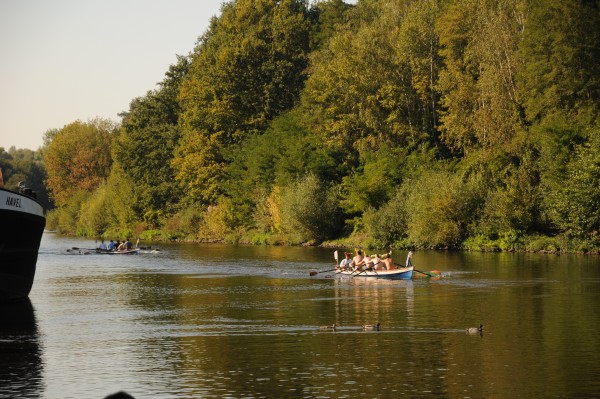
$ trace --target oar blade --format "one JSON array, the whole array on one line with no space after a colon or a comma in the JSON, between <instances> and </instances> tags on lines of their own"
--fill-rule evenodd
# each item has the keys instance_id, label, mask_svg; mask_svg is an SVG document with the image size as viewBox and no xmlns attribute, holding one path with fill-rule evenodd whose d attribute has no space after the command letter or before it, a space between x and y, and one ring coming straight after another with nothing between
<instances>
[{"instance_id":1,"label":"oar blade","mask_svg":"<svg viewBox=\"0 0 600 399\"><path fill-rule=\"evenodd\" d=\"M320 271L316 272L318 271L313 271L309 272L309 275L312 276L317 275L315 274L323 273L327 272L336 271L335 267L334 269Z\"/></svg>"}]
</instances>

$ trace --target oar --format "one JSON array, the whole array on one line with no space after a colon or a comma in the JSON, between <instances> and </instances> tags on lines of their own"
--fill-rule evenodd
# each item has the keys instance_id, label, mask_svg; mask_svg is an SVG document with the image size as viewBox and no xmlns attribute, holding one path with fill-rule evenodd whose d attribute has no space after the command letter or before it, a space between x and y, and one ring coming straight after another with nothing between
<instances>
[{"instance_id":1,"label":"oar","mask_svg":"<svg viewBox=\"0 0 600 399\"><path fill-rule=\"evenodd\" d=\"M352 277L354 277L358 276L368 270L365 270L367 269L363 270L356 274L353 274Z\"/></svg>"},{"instance_id":2,"label":"oar","mask_svg":"<svg viewBox=\"0 0 600 399\"><path fill-rule=\"evenodd\" d=\"M334 271L338 270L336 269L332 269L330 270L316 271L312 271L308 274L311 276L318 275L316 274L322 273Z\"/></svg>"},{"instance_id":3,"label":"oar","mask_svg":"<svg viewBox=\"0 0 600 399\"><path fill-rule=\"evenodd\" d=\"M379 277L379 275L376 270L376 266L381 263L382 263L382 262L378 255L377 254L377 258L380 259L376 264L373 264L372 271L376 273L375 274Z\"/></svg>"},{"instance_id":4,"label":"oar","mask_svg":"<svg viewBox=\"0 0 600 399\"><path fill-rule=\"evenodd\" d=\"M97 249L95 248L84 248L72 247L72 250L90 250L94 251Z\"/></svg>"},{"instance_id":5,"label":"oar","mask_svg":"<svg viewBox=\"0 0 600 399\"><path fill-rule=\"evenodd\" d=\"M422 274L426 275L430 277L438 277L440 276L436 276L429 273L418 270L413 267L413 271L415 271ZM405 266L394 262L394 264L401 267L405 267Z\"/></svg>"},{"instance_id":6,"label":"oar","mask_svg":"<svg viewBox=\"0 0 600 399\"><path fill-rule=\"evenodd\" d=\"M317 275L317 274L326 272L337 271L338 259L338 252L337 249L334 253L335 265L336 268L334 269L321 271L317 272L316 271L312 271L308 274L311 276Z\"/></svg>"},{"instance_id":7,"label":"oar","mask_svg":"<svg viewBox=\"0 0 600 399\"><path fill-rule=\"evenodd\" d=\"M361 274L366 271L368 270L366 268L364 269L358 273L356 274L352 274L352 277L355 277Z\"/></svg>"},{"instance_id":8,"label":"oar","mask_svg":"<svg viewBox=\"0 0 600 399\"><path fill-rule=\"evenodd\" d=\"M370 267L372 268L368 268L364 270L366 271L370 271L374 272L377 277L379 277L379 275L375 269L375 264L372 264L374 265Z\"/></svg>"},{"instance_id":9,"label":"oar","mask_svg":"<svg viewBox=\"0 0 600 399\"><path fill-rule=\"evenodd\" d=\"M413 271L415 271L422 274L426 275L433 278L434 277L438 277L440 276L436 276L429 273L418 270L413 268Z\"/></svg>"}]
</instances>

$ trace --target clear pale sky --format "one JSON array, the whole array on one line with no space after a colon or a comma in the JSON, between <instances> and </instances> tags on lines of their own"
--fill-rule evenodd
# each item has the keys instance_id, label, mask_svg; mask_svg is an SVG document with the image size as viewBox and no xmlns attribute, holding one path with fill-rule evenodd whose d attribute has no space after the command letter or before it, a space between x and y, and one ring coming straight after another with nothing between
<instances>
[{"instance_id":1,"label":"clear pale sky","mask_svg":"<svg viewBox=\"0 0 600 399\"><path fill-rule=\"evenodd\" d=\"M220 14L221 0L0 0L0 146L8 150L11 146L35 150L43 144L44 133L49 129L62 127L77 120L85 121L98 117L119 121L118 113L128 110L130 101L157 87L168 67L176 62L176 55L186 55L193 50L196 40L207 30L210 17Z\"/></svg>"}]
</instances>

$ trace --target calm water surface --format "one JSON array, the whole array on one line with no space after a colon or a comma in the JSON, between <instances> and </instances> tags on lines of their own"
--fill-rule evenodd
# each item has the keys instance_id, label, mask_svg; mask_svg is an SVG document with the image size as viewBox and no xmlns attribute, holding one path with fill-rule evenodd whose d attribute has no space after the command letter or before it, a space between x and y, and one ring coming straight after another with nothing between
<instances>
[{"instance_id":1,"label":"calm water surface","mask_svg":"<svg viewBox=\"0 0 600 399\"><path fill-rule=\"evenodd\" d=\"M538 398L600 398L600 259L596 257L554 255L415 252L413 262L419 270L442 269L444 278L407 281L365 281L361 279L337 278L326 272L310 278L309 272L330 269L333 262L332 249L180 244L161 244L159 253L128 256L82 255L70 248L93 247L95 243L44 233L31 300L18 306L2 306L2 313L17 321L0 325L0 398L101 398L122 389L139 398ZM467 335L464 328L484 324L483 335ZM361 325L381 322L382 331L363 331ZM319 330L320 325L338 324L337 332ZM403 263L406 252L400 252L396 260Z\"/></svg>"}]
</instances>

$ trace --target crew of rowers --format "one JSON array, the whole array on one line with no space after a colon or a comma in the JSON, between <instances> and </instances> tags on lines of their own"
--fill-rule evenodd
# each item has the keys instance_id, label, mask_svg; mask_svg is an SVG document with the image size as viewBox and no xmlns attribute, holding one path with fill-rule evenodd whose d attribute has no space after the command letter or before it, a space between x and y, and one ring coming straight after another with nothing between
<instances>
[{"instance_id":1,"label":"crew of rowers","mask_svg":"<svg viewBox=\"0 0 600 399\"><path fill-rule=\"evenodd\" d=\"M340 263L338 267L341 270L374 270L376 271L395 270L396 267L390 253L385 254L380 256L377 254L371 256L364 254L362 250L356 250L356 255L351 259L351 253L345 251L345 258Z\"/></svg>"},{"instance_id":2,"label":"crew of rowers","mask_svg":"<svg viewBox=\"0 0 600 399\"><path fill-rule=\"evenodd\" d=\"M110 240L111 241L107 244L106 245L103 239L97 249L103 251L122 251L129 250L133 249L133 244L128 238L122 242Z\"/></svg>"}]
</instances>

